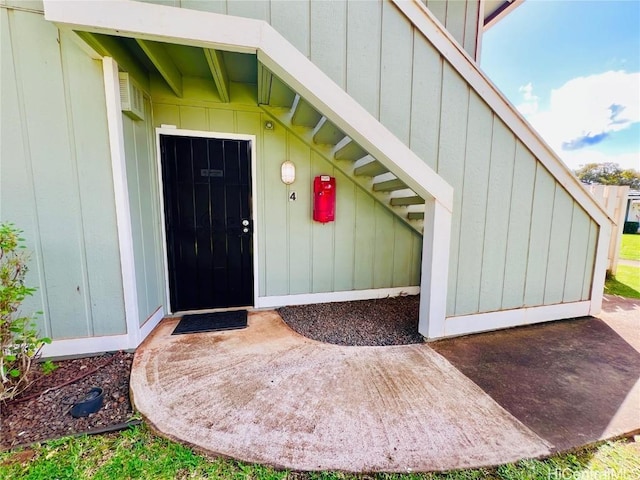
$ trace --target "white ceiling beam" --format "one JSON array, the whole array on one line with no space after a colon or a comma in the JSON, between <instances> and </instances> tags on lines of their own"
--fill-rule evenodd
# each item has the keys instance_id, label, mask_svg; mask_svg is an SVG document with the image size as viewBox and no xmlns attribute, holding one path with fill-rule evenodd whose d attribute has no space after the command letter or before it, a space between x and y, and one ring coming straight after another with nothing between
<instances>
[{"instance_id":1,"label":"white ceiling beam","mask_svg":"<svg viewBox=\"0 0 640 480\"><path fill-rule=\"evenodd\" d=\"M204 53L217 89L221 98L222 102L229 103L230 101L229 86L229 82L225 64L222 52L212 49L205 48Z\"/></svg>"}]
</instances>

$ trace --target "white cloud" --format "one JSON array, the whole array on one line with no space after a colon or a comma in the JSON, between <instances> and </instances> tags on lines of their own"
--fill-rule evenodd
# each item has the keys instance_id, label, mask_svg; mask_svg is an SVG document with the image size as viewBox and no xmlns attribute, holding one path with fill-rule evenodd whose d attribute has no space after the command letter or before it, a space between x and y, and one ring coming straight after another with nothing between
<instances>
[{"instance_id":1,"label":"white cloud","mask_svg":"<svg viewBox=\"0 0 640 480\"><path fill-rule=\"evenodd\" d=\"M605 141L610 133L625 129L640 121L640 73L627 73L623 71L609 71L600 74L574 78L557 89L551 91L549 109L541 110L531 84L519 87L523 97L523 101L518 108L567 164L576 156L571 152L579 152L583 158L586 153L585 147ZM635 166L629 168L638 168L637 153L633 160L621 155L620 160L626 163L634 160ZM599 156L594 152L590 152L591 156ZM588 163L585 159L579 163Z\"/></svg>"},{"instance_id":2,"label":"white cloud","mask_svg":"<svg viewBox=\"0 0 640 480\"><path fill-rule=\"evenodd\" d=\"M538 111L538 97L533 94L533 87L531 82L526 85L518 88L519 92L523 93L523 102L517 105L516 109L517 108L523 115L528 116L536 114Z\"/></svg>"}]
</instances>

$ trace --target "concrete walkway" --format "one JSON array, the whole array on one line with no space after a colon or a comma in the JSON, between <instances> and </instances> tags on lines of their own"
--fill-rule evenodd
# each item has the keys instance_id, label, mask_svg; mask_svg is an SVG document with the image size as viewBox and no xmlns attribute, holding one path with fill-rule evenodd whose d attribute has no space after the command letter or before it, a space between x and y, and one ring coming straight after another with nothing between
<instances>
[{"instance_id":1,"label":"concrete walkway","mask_svg":"<svg viewBox=\"0 0 640 480\"><path fill-rule=\"evenodd\" d=\"M545 333L546 328L576 322L560 322L450 340L434 344L387 347L345 347L314 342L291 331L275 312L251 312L247 330L170 336L177 320L165 319L136 353L130 382L135 406L159 433L210 453L297 470L390 471L436 471L493 465L541 456L640 428L640 349L638 305L623 303L618 313L627 320L583 319L550 348L542 348L559 332ZM473 339L534 329L501 346L505 339L475 344ZM595 331L597 340L583 339ZM587 429L579 427L592 416ZM566 364L572 356L582 360ZM624 337L633 337L633 347Z\"/></svg>"}]
</instances>

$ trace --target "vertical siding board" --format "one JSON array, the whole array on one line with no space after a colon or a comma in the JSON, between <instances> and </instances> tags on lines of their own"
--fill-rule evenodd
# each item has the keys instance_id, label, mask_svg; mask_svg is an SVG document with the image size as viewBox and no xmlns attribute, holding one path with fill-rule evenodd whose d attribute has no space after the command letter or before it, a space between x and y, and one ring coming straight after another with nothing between
<instances>
[{"instance_id":1,"label":"vertical siding board","mask_svg":"<svg viewBox=\"0 0 640 480\"><path fill-rule=\"evenodd\" d=\"M466 135L466 129L462 127L467 124L469 97L469 87L457 73L446 63L443 72L441 110L447 114L441 117L438 157L438 173L454 188L454 198L451 237L451 250L449 264L447 314L452 315L455 311L456 289L457 280L456 273L458 262L458 255L460 231L460 221L464 175Z\"/></svg>"},{"instance_id":2,"label":"vertical siding board","mask_svg":"<svg viewBox=\"0 0 640 480\"><path fill-rule=\"evenodd\" d=\"M478 25L480 1L478 0L466 2L466 11L464 31L463 47L472 58L475 58L476 54L476 48L478 32Z\"/></svg>"},{"instance_id":3,"label":"vertical siding board","mask_svg":"<svg viewBox=\"0 0 640 480\"><path fill-rule=\"evenodd\" d=\"M293 45L306 56L309 56L309 34L310 0L289 1L283 0L271 0L271 25L277 30Z\"/></svg>"},{"instance_id":4,"label":"vertical siding board","mask_svg":"<svg viewBox=\"0 0 640 480\"><path fill-rule=\"evenodd\" d=\"M413 55L413 30L410 22L397 12L394 5L388 2L383 3L382 24L381 70L380 89L380 121L405 144L409 144L411 109L411 94Z\"/></svg>"},{"instance_id":5,"label":"vertical siding board","mask_svg":"<svg viewBox=\"0 0 640 480\"><path fill-rule=\"evenodd\" d=\"M84 298L83 271L79 196L73 166L64 91L57 29L38 15L16 11L13 16L15 23L12 28L17 49L15 54L18 59L26 112L40 112L26 117L32 162L46 285L52 322L52 337L57 338L82 337L90 334L85 322L77 321L86 317Z\"/></svg>"},{"instance_id":6,"label":"vertical siding board","mask_svg":"<svg viewBox=\"0 0 640 480\"><path fill-rule=\"evenodd\" d=\"M234 111L230 110L216 109L209 109L208 114L209 130L213 132L217 132L226 133L234 131L233 124L234 126Z\"/></svg>"},{"instance_id":7,"label":"vertical siding board","mask_svg":"<svg viewBox=\"0 0 640 480\"><path fill-rule=\"evenodd\" d=\"M399 286L410 286L412 280L411 276L413 257L412 247L414 236L418 236L414 232L405 227L402 222L395 218L393 232L394 236L393 241L394 248L393 253L393 270L392 285L396 287Z\"/></svg>"},{"instance_id":8,"label":"vertical siding board","mask_svg":"<svg viewBox=\"0 0 640 480\"><path fill-rule=\"evenodd\" d=\"M483 258L483 247L491 150L493 115L489 108L476 94L472 92L469 103L469 115L467 127L467 141L468 145L464 171L464 188L461 208L459 256L458 255L455 315L464 315L478 312Z\"/></svg>"},{"instance_id":9,"label":"vertical siding board","mask_svg":"<svg viewBox=\"0 0 640 480\"><path fill-rule=\"evenodd\" d=\"M242 1L227 1L227 14L230 15L263 20L269 22L270 20L270 2L258 0L244 0Z\"/></svg>"},{"instance_id":10,"label":"vertical siding board","mask_svg":"<svg viewBox=\"0 0 640 480\"><path fill-rule=\"evenodd\" d=\"M364 289L371 288L373 283L373 271L375 236L375 221L374 200L365 192L358 188L356 190L356 213L355 236L354 281L355 289Z\"/></svg>"},{"instance_id":11,"label":"vertical siding board","mask_svg":"<svg viewBox=\"0 0 640 480\"><path fill-rule=\"evenodd\" d=\"M421 258L422 254L423 238L418 235L414 235L413 237L411 255L412 256L411 271L410 285L419 286L421 277Z\"/></svg>"},{"instance_id":12,"label":"vertical siding board","mask_svg":"<svg viewBox=\"0 0 640 480\"><path fill-rule=\"evenodd\" d=\"M174 125L180 128L180 109L177 105L173 105L160 103L154 103L153 108L153 113L155 125L159 127L164 124L167 125Z\"/></svg>"},{"instance_id":13,"label":"vertical siding board","mask_svg":"<svg viewBox=\"0 0 640 480\"><path fill-rule=\"evenodd\" d=\"M499 119L494 116L489 181L482 267L482 272L479 310L483 312L499 310L501 306L504 280L505 263L511 260L506 258L507 241L515 151L515 137Z\"/></svg>"},{"instance_id":14,"label":"vertical siding board","mask_svg":"<svg viewBox=\"0 0 640 480\"><path fill-rule=\"evenodd\" d=\"M346 91L372 115L377 118L379 117L380 65L380 53L382 10L382 5L380 0L361 2L352 2L348 3L347 32L347 66Z\"/></svg>"},{"instance_id":15,"label":"vertical siding board","mask_svg":"<svg viewBox=\"0 0 640 480\"><path fill-rule=\"evenodd\" d=\"M73 133L78 179L84 242L87 280L89 289L87 293L92 322L92 334L97 335L109 335L126 333L122 292L122 280L119 267L119 254L112 174L110 160L101 63L87 57L66 34L62 34L61 41L65 79L73 123Z\"/></svg>"},{"instance_id":16,"label":"vertical siding board","mask_svg":"<svg viewBox=\"0 0 640 480\"><path fill-rule=\"evenodd\" d=\"M524 293L527 265L532 205L536 165L536 160L521 142L517 142L513 178L512 193L506 253L506 259L502 297L502 309L510 309L522 307L524 303Z\"/></svg>"},{"instance_id":17,"label":"vertical siding board","mask_svg":"<svg viewBox=\"0 0 640 480\"><path fill-rule=\"evenodd\" d=\"M180 122L181 128L187 129L189 130L206 131L208 126L207 113L206 108L198 107L180 106Z\"/></svg>"},{"instance_id":18,"label":"vertical siding board","mask_svg":"<svg viewBox=\"0 0 640 480\"><path fill-rule=\"evenodd\" d=\"M375 202L375 214L376 218L375 227L375 246L374 269L373 288L387 288L392 286L393 276L394 246L394 219L389 211L379 203Z\"/></svg>"},{"instance_id":19,"label":"vertical siding board","mask_svg":"<svg viewBox=\"0 0 640 480\"><path fill-rule=\"evenodd\" d=\"M587 262L589 241L590 225L589 218L585 211L575 202L573 202L573 214L571 224L571 233L567 263L563 302L573 302L582 300L582 292L584 283L585 267Z\"/></svg>"},{"instance_id":20,"label":"vertical siding board","mask_svg":"<svg viewBox=\"0 0 640 480\"><path fill-rule=\"evenodd\" d=\"M545 285L546 271L550 241L551 223L553 211L555 187L555 181L544 167L538 162L536 169L533 203L527 265L527 275L525 289L525 306L534 306L543 304Z\"/></svg>"},{"instance_id":21,"label":"vertical siding board","mask_svg":"<svg viewBox=\"0 0 640 480\"><path fill-rule=\"evenodd\" d=\"M264 130L263 135L263 152L261 160L265 163L264 174L264 204L268 207L264 208L264 214L259 222L261 232L265 232L265 245L266 295L284 295L288 293L289 280L288 275L289 268L288 261L288 253L290 246L287 236L287 201L286 189L280 178L280 165L286 154L286 132L284 128L276 124L273 130Z\"/></svg>"},{"instance_id":22,"label":"vertical siding board","mask_svg":"<svg viewBox=\"0 0 640 480\"><path fill-rule=\"evenodd\" d=\"M142 217L140 183L138 168L138 140L136 137L136 129L135 122L123 114L122 116L126 163L127 184L128 190L131 220L132 241L134 254L134 268L136 275L136 286L138 303L139 321L148 309L146 293L144 255L143 233L142 228L143 221Z\"/></svg>"},{"instance_id":23,"label":"vertical siding board","mask_svg":"<svg viewBox=\"0 0 640 480\"><path fill-rule=\"evenodd\" d=\"M183 8L205 11L214 13L227 14L227 4L226 0L180 0L180 6Z\"/></svg>"},{"instance_id":24,"label":"vertical siding board","mask_svg":"<svg viewBox=\"0 0 640 480\"><path fill-rule=\"evenodd\" d=\"M593 220L590 220L589 239L583 281L582 296L582 300L587 300L591 298L591 287L593 279L593 276L597 246L598 233L599 227Z\"/></svg>"},{"instance_id":25,"label":"vertical siding board","mask_svg":"<svg viewBox=\"0 0 640 480\"><path fill-rule=\"evenodd\" d=\"M44 310L44 318L38 318L37 327L44 336L51 336L50 316L45 308L47 304L37 214L30 154L28 147L28 135L24 115L24 105L19 101L24 97L19 93L19 87L16 80L20 83L14 65L17 60L13 54L9 17L12 13L4 9L0 9L0 80L2 87L0 91L1 118L0 125L0 200L0 220L12 222L23 231L31 256L29 264L30 269L26 279L26 285L39 289L34 295L26 298L22 305L22 312L27 313Z\"/></svg>"},{"instance_id":26,"label":"vertical siding board","mask_svg":"<svg viewBox=\"0 0 640 480\"><path fill-rule=\"evenodd\" d=\"M311 151L294 135L288 134L288 154L286 158L294 161L296 168L296 176L298 180L287 189L286 196L291 192L296 191L297 200L288 202L288 223L289 229L288 233L292 248L289 249L289 294L296 294L307 293L311 291L311 244L309 240L311 233L310 213L311 209L311 182L307 181L311 176Z\"/></svg>"},{"instance_id":27,"label":"vertical siding board","mask_svg":"<svg viewBox=\"0 0 640 480\"><path fill-rule=\"evenodd\" d=\"M434 15L438 19L443 26L446 22L447 12L447 4L449 0L423 0L427 7Z\"/></svg>"},{"instance_id":28,"label":"vertical siding board","mask_svg":"<svg viewBox=\"0 0 640 480\"><path fill-rule=\"evenodd\" d=\"M345 291L354 289L354 262L355 252L359 247L355 241L356 211L356 186L350 179L336 170L336 209L334 267L334 287L336 291ZM311 205L306 213L311 216Z\"/></svg>"},{"instance_id":29,"label":"vertical siding board","mask_svg":"<svg viewBox=\"0 0 640 480\"><path fill-rule=\"evenodd\" d=\"M334 245L334 234L335 222L324 223L312 222L312 292L317 293L333 291L333 287ZM315 152L312 152L311 173L311 178L321 175L334 175L333 167Z\"/></svg>"},{"instance_id":30,"label":"vertical siding board","mask_svg":"<svg viewBox=\"0 0 640 480\"><path fill-rule=\"evenodd\" d=\"M437 166L438 139L440 126L440 106L442 91L442 58L432 45L428 43L420 33L414 31L414 47L411 108L410 131L409 145L413 152L435 170Z\"/></svg>"},{"instance_id":31,"label":"vertical siding board","mask_svg":"<svg viewBox=\"0 0 640 480\"><path fill-rule=\"evenodd\" d=\"M450 1L447 3L446 20L446 27L447 29L460 45L462 46L465 32L466 6L467 2L459 1Z\"/></svg>"},{"instance_id":32,"label":"vertical siding board","mask_svg":"<svg viewBox=\"0 0 640 480\"><path fill-rule=\"evenodd\" d=\"M320 2L312 1L311 5L310 22L311 26L310 39L310 59L315 64L326 74L343 89L345 88L346 66L346 2L336 1L324 1Z\"/></svg>"},{"instance_id":33,"label":"vertical siding board","mask_svg":"<svg viewBox=\"0 0 640 480\"><path fill-rule=\"evenodd\" d=\"M560 184L556 184L556 190L554 199L553 216L551 229L548 261L545 285L544 304L556 304L562 302L564 291L564 286L566 274L567 260L569 254L571 229L573 210L573 200Z\"/></svg>"}]
</instances>

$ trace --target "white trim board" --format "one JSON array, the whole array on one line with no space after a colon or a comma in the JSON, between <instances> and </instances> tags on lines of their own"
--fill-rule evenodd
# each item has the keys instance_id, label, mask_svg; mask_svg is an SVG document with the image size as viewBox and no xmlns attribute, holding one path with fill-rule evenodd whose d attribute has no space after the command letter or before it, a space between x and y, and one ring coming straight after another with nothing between
<instances>
[{"instance_id":1,"label":"white trim board","mask_svg":"<svg viewBox=\"0 0 640 480\"><path fill-rule=\"evenodd\" d=\"M479 68L477 63L462 49L451 35L424 5L417 0L409 1L391 0L412 24L438 51L502 120L554 177L589 214L600 226L613 220L606 211L594 198L536 131Z\"/></svg>"},{"instance_id":2,"label":"white trim board","mask_svg":"<svg viewBox=\"0 0 640 480\"><path fill-rule=\"evenodd\" d=\"M406 287L400 287L375 289L344 291L320 293L259 297L256 300L256 308L273 308L285 306L321 303L327 303L375 299L408 295L416 295L420 293L420 287L416 286L410 286Z\"/></svg>"},{"instance_id":3,"label":"white trim board","mask_svg":"<svg viewBox=\"0 0 640 480\"><path fill-rule=\"evenodd\" d=\"M444 337L464 335L543 322L586 316L590 314L591 302L587 301L508 310L446 318Z\"/></svg>"},{"instance_id":4,"label":"white trim board","mask_svg":"<svg viewBox=\"0 0 640 480\"><path fill-rule=\"evenodd\" d=\"M258 241L259 229L257 201L257 149L258 143L255 135L179 129L172 126L165 125L155 129L156 143L157 173L160 202L161 225L164 271L167 313L174 314L170 299L168 254L167 243L164 198L164 187L162 173L162 157L160 145L160 135L205 138L213 138L223 140L237 140L250 142L251 156L250 160L251 176L251 188L252 208L251 217L253 225L252 241L253 245L253 295L255 304L259 290L259 259Z\"/></svg>"},{"instance_id":5,"label":"white trim board","mask_svg":"<svg viewBox=\"0 0 640 480\"><path fill-rule=\"evenodd\" d=\"M120 335L93 337L87 337L71 339L55 340L50 344L44 345L41 352L43 358L52 358L94 354L101 352L107 352L125 350L136 347L138 345L130 345L130 335L125 334Z\"/></svg>"},{"instance_id":6,"label":"white trim board","mask_svg":"<svg viewBox=\"0 0 640 480\"><path fill-rule=\"evenodd\" d=\"M140 327L138 331L138 337L136 343L136 347L144 340L165 316L164 308L161 304L146 320Z\"/></svg>"}]
</instances>

